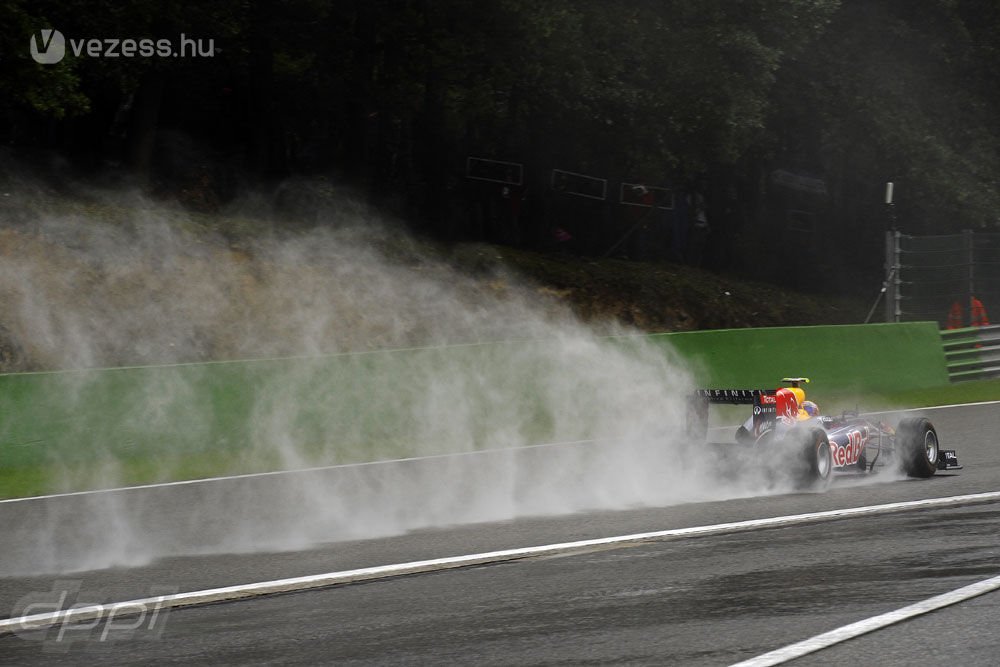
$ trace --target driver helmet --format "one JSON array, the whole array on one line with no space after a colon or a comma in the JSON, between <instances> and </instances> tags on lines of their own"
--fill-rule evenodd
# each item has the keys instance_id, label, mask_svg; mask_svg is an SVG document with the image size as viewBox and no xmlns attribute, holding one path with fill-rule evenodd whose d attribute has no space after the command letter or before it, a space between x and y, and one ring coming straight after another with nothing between
<instances>
[{"instance_id":1,"label":"driver helmet","mask_svg":"<svg viewBox=\"0 0 1000 667\"><path fill-rule=\"evenodd\" d=\"M812 401L807 400L802 403L802 409L811 417L815 417L819 415L819 409L817 404Z\"/></svg>"}]
</instances>

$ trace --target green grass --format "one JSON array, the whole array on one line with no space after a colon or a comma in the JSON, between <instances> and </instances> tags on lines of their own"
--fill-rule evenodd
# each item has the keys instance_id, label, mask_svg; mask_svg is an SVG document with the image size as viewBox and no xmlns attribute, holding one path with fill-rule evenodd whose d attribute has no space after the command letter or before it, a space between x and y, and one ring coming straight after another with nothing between
<instances>
[{"instance_id":1,"label":"green grass","mask_svg":"<svg viewBox=\"0 0 1000 667\"><path fill-rule=\"evenodd\" d=\"M864 410L875 410L908 407L924 407L940 405L951 405L987 401L1000 400L1000 379L962 382L938 388L914 389L904 389L886 394L858 397L860 407ZM849 409L850 397L834 397L833 405Z\"/></svg>"}]
</instances>

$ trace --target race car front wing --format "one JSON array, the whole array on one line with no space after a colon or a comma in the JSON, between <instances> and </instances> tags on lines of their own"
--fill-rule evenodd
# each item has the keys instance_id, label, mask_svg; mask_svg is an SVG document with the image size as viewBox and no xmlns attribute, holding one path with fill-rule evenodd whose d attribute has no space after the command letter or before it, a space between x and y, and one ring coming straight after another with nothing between
<instances>
[{"instance_id":1,"label":"race car front wing","mask_svg":"<svg viewBox=\"0 0 1000 667\"><path fill-rule=\"evenodd\" d=\"M964 468L959 464L955 450L939 450L937 466L937 470L956 470Z\"/></svg>"}]
</instances>

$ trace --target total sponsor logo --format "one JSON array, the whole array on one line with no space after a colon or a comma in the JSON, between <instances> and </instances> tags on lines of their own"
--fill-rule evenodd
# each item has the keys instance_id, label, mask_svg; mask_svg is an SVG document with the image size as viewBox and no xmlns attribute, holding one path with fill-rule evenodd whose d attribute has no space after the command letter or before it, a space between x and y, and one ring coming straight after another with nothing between
<instances>
[{"instance_id":1,"label":"total sponsor logo","mask_svg":"<svg viewBox=\"0 0 1000 667\"><path fill-rule=\"evenodd\" d=\"M864 446L865 439L861 431L854 430L847 433L847 443L844 445L839 445L835 443L830 443L832 458L834 465L840 467L856 464L859 460Z\"/></svg>"},{"instance_id":2,"label":"total sponsor logo","mask_svg":"<svg viewBox=\"0 0 1000 667\"><path fill-rule=\"evenodd\" d=\"M777 401L776 396L764 394L765 395L760 396L760 400L761 404L770 405L775 405Z\"/></svg>"}]
</instances>

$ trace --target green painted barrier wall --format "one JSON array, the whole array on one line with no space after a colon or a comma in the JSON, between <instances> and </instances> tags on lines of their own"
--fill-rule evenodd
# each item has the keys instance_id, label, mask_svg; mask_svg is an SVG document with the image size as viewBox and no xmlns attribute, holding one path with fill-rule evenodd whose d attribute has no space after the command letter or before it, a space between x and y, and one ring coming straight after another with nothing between
<instances>
[{"instance_id":1,"label":"green painted barrier wall","mask_svg":"<svg viewBox=\"0 0 1000 667\"><path fill-rule=\"evenodd\" d=\"M546 370L544 344L531 343L532 350L522 354L523 345L503 343L297 358L0 375L0 468L45 456L70 464L83 463L96 453L127 457L135 449L195 454L211 451L243 452L257 445L268 450L279 436L301 445L322 444L335 432L342 461L364 460L373 440L385 456L409 455L407 441L416 437L429 441L449 439L436 423L426 423L427 405L439 391L444 412L460 397L473 405L488 405L491 393L513 398L507 408L528 415L538 400L532 400L531 386ZM469 449L483 445L488 439L473 416L462 421ZM525 360L512 369L510 362L516 352Z\"/></svg>"},{"instance_id":2,"label":"green painted barrier wall","mask_svg":"<svg viewBox=\"0 0 1000 667\"><path fill-rule=\"evenodd\" d=\"M694 365L696 377L706 386L739 388L776 386L782 377L803 376L811 378L810 391L843 393L853 391L874 392L944 386L948 384L948 375L939 331L935 322L719 330L652 335L650 340L670 347Z\"/></svg>"},{"instance_id":3,"label":"green painted barrier wall","mask_svg":"<svg viewBox=\"0 0 1000 667\"><path fill-rule=\"evenodd\" d=\"M516 443L599 437L611 414L627 412L629 398L620 397L622 379L583 371L605 345L617 346L628 361L614 366L616 375L629 374L629 363L649 364L649 342L692 366L696 385L723 387L772 387L785 375L805 375L814 380L809 391L870 391L941 386L949 383L940 338L935 323L723 330L582 341L515 342L284 359L113 369L0 375L0 495L171 479L507 446ZM108 462L128 468L122 475L81 480L80 470L106 471ZM296 447L275 447L285 440Z\"/></svg>"}]
</instances>

